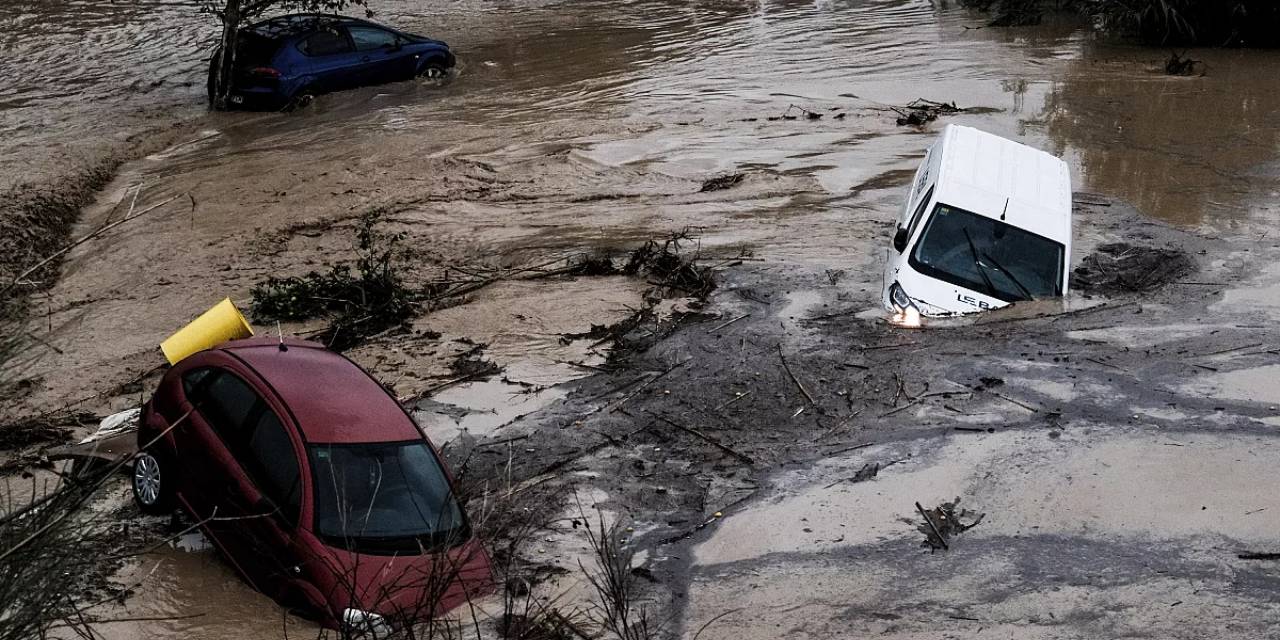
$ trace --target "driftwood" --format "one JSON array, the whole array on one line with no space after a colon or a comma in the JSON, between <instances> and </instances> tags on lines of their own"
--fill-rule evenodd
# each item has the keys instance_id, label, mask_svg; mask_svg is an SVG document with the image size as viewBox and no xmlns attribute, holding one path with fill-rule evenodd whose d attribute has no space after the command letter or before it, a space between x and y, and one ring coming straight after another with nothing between
<instances>
[{"instance_id":1,"label":"driftwood","mask_svg":"<svg viewBox=\"0 0 1280 640\"><path fill-rule=\"evenodd\" d=\"M719 441L696 429L684 426L662 415L650 413L657 419L681 431L699 438L744 463L750 466L754 466L755 462L752 458L735 450Z\"/></svg>"},{"instance_id":2,"label":"driftwood","mask_svg":"<svg viewBox=\"0 0 1280 640\"><path fill-rule=\"evenodd\" d=\"M976 526L983 520L985 514L977 514L973 521L967 524L961 521L962 518L973 516L971 512L959 508L960 497L950 502L945 502L932 509L926 510L917 501L914 505L925 521L924 525L919 526L918 530L927 536L921 545L935 550L939 549L948 550L949 546L948 540L956 535Z\"/></svg>"},{"instance_id":3,"label":"driftwood","mask_svg":"<svg viewBox=\"0 0 1280 640\"><path fill-rule=\"evenodd\" d=\"M816 405L816 402L797 377L792 371L788 364L780 344L778 344L777 349L784 369L796 386L808 401L812 405Z\"/></svg>"},{"instance_id":4,"label":"driftwood","mask_svg":"<svg viewBox=\"0 0 1280 640\"><path fill-rule=\"evenodd\" d=\"M917 500L915 507L924 519L928 527L932 532L943 549L945 550L950 549L946 538L935 524L930 516Z\"/></svg>"}]
</instances>

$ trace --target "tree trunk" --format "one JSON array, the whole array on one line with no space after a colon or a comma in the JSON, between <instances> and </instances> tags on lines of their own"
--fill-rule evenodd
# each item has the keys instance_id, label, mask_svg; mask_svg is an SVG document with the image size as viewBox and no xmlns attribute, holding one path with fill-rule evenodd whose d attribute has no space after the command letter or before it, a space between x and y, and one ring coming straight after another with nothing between
<instances>
[{"instance_id":1,"label":"tree trunk","mask_svg":"<svg viewBox=\"0 0 1280 640\"><path fill-rule=\"evenodd\" d=\"M241 8L242 0L227 0L222 16L223 20L223 29L213 83L213 107L217 110L225 110L228 104L233 75L237 40L241 17Z\"/></svg>"}]
</instances>

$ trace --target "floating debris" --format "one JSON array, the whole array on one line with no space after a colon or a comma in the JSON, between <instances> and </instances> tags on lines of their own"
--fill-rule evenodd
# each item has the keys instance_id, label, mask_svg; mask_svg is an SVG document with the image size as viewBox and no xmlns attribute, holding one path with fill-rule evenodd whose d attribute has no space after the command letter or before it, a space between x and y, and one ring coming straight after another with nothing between
<instances>
[{"instance_id":1,"label":"floating debris","mask_svg":"<svg viewBox=\"0 0 1280 640\"><path fill-rule=\"evenodd\" d=\"M734 173L709 179L703 182L700 192L709 192L729 189L741 183L745 178L745 174L739 173Z\"/></svg>"},{"instance_id":2,"label":"floating debris","mask_svg":"<svg viewBox=\"0 0 1280 640\"><path fill-rule=\"evenodd\" d=\"M883 465L878 462L867 463L862 467L852 476L837 480L826 486L828 488L835 486L843 482L847 482L853 484L864 482L874 479L882 469L899 461L891 461Z\"/></svg>"},{"instance_id":3,"label":"floating debris","mask_svg":"<svg viewBox=\"0 0 1280 640\"><path fill-rule=\"evenodd\" d=\"M864 465L850 480L850 482L855 483L863 482L875 478L878 474L881 468L879 463L874 462Z\"/></svg>"},{"instance_id":4,"label":"floating debris","mask_svg":"<svg viewBox=\"0 0 1280 640\"><path fill-rule=\"evenodd\" d=\"M632 252L627 264L623 269L623 274L645 276L652 284L662 287L676 289L698 298L705 298L716 286L712 269L708 266L701 266L697 264L700 257L699 252L685 253L681 251L680 242L693 240L686 231L672 235L660 243L651 239Z\"/></svg>"},{"instance_id":5,"label":"floating debris","mask_svg":"<svg viewBox=\"0 0 1280 640\"><path fill-rule=\"evenodd\" d=\"M980 384L976 389L981 390L1003 386L1005 382L1002 378L996 377L981 377L979 380Z\"/></svg>"},{"instance_id":6,"label":"floating debris","mask_svg":"<svg viewBox=\"0 0 1280 640\"><path fill-rule=\"evenodd\" d=\"M1170 57L1165 64L1165 72L1169 75L1193 75L1197 65L1201 65L1202 61L1182 57L1185 51L1181 54L1172 50Z\"/></svg>"},{"instance_id":7,"label":"floating debris","mask_svg":"<svg viewBox=\"0 0 1280 640\"><path fill-rule=\"evenodd\" d=\"M966 110L957 106L954 102L949 103L932 101L923 99L917 99L903 107L889 107L899 116L895 123L900 126L922 126L937 119L940 115L949 115L966 112Z\"/></svg>"},{"instance_id":8,"label":"floating debris","mask_svg":"<svg viewBox=\"0 0 1280 640\"><path fill-rule=\"evenodd\" d=\"M949 540L959 534L978 525L986 514L975 514L965 509L957 510L962 499L958 497L951 502L945 502L931 510L926 510L916 501L915 506L925 522L916 528L927 537L921 544L933 551L940 549L949 550ZM961 519L972 518L971 522L965 524Z\"/></svg>"},{"instance_id":9,"label":"floating debris","mask_svg":"<svg viewBox=\"0 0 1280 640\"><path fill-rule=\"evenodd\" d=\"M1073 272L1070 288L1087 293L1142 292L1149 291L1179 279L1196 270L1197 265L1185 252L1174 248L1160 248L1134 245L1123 242L1103 244L1091 254L1085 257Z\"/></svg>"},{"instance_id":10,"label":"floating debris","mask_svg":"<svg viewBox=\"0 0 1280 640\"><path fill-rule=\"evenodd\" d=\"M807 109L791 103L786 110L781 115L768 117L768 121L788 120L789 121L797 120L802 117L808 120L818 120L824 117L824 114ZM835 119L843 119L844 114L838 114ZM840 108L835 108L832 110L837 110Z\"/></svg>"}]
</instances>

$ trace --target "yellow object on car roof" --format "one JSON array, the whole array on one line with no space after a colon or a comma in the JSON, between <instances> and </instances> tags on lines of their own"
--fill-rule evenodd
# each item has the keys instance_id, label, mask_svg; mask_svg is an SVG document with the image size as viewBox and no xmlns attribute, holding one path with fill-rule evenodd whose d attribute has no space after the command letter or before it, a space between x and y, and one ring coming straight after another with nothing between
<instances>
[{"instance_id":1,"label":"yellow object on car roof","mask_svg":"<svg viewBox=\"0 0 1280 640\"><path fill-rule=\"evenodd\" d=\"M193 321L163 341L160 346L167 360L172 365L193 354L216 346L227 341L251 337L255 334L248 322L230 299L225 298Z\"/></svg>"}]
</instances>

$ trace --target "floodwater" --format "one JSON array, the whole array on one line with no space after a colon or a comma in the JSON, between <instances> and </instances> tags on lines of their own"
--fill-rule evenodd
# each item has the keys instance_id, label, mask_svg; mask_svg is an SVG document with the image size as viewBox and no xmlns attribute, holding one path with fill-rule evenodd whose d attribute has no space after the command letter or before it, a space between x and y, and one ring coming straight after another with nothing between
<instances>
[{"instance_id":1,"label":"floodwater","mask_svg":"<svg viewBox=\"0 0 1280 640\"><path fill-rule=\"evenodd\" d=\"M213 32L191 4L177 0L141 0L106 4L89 0L14 0L0 5L0 188L24 182L45 183L58 180L61 171L80 169L107 155L122 152L128 136L153 126L197 114L196 100L204 86L199 74L211 48Z\"/></svg>"},{"instance_id":2,"label":"floodwater","mask_svg":"<svg viewBox=\"0 0 1280 640\"><path fill-rule=\"evenodd\" d=\"M227 133L223 147L242 140L286 163L290 151L324 144L335 128L344 138L385 135L413 138L430 154L449 149L445 140L479 143L514 160L547 145L563 145L587 160L687 177L751 167L814 177L823 187L819 198L848 209L877 206L876 187L899 185L926 142L915 130L894 128L888 107L921 97L1000 111L982 116L956 118L1045 147L1070 159L1081 187L1123 197L1150 215L1184 223L1242 218L1270 206L1280 168L1274 161L1280 93L1273 82L1280 62L1267 52L1197 51L1205 76L1169 78L1157 72L1164 52L1097 42L1070 23L1015 30L975 29L981 19L920 0L779 2L475 2L427 3L387 0L374 5L381 20L445 39L459 51L465 68L459 83L439 93L403 85L327 98L315 113L296 116L221 115L206 120ZM152 0L104 5L83 0L21 0L0 6L0 78L0 175L8 181L53 176L71 160L86 160L131 132L203 113L203 69L215 32L212 18L173 0ZM768 121L794 105L828 115L822 120ZM835 122L833 108L845 109L852 117Z\"/></svg>"},{"instance_id":3,"label":"floodwater","mask_svg":"<svg viewBox=\"0 0 1280 640\"><path fill-rule=\"evenodd\" d=\"M1254 612L1273 621L1278 613L1265 589L1241 588L1228 598L1238 577L1164 570L1159 564L1172 559L1217 568L1239 549L1268 544L1279 521L1274 497L1258 492L1252 474L1263 473L1280 445L1275 436L1188 434L1172 437L1118 433L1113 425L1050 438L1042 431L956 436L865 450L806 469L780 474L766 497L724 521L710 538L696 546L687 631L708 625L703 638L832 637L1003 637L1034 638L1182 636L1182 625L1219 623L1248 618ZM930 507L959 496L980 496L981 505L959 503L984 513L980 525L953 538L949 553L921 553L920 517L911 509L916 501ZM854 484L846 482L862 465L875 462L886 465L875 479ZM948 627L958 635L939 635L938 627ZM710 625L713 615L727 612L721 621Z\"/></svg>"},{"instance_id":4,"label":"floodwater","mask_svg":"<svg viewBox=\"0 0 1280 640\"><path fill-rule=\"evenodd\" d=\"M52 183L105 155L128 152L139 136L180 124L190 132L182 144L130 164L86 216L84 229L100 224L140 184L139 207L183 194L191 197L69 256L62 281L49 294L45 340L60 347L21 360L22 374L42 381L31 396L44 403L83 396L111 371L123 380L150 367L158 341L225 294L243 301L251 284L268 275L306 270L350 243L345 235L294 232L376 206L390 207L396 225L416 231L416 250L440 261L487 260L506 266L586 248L624 246L663 232L694 227L707 250L846 270L853 290L878 287L880 251L906 181L939 127L898 128L891 107L924 97L975 109L947 120L974 125L1048 149L1070 161L1078 188L1129 200L1146 214L1182 225L1260 234L1276 221L1280 57L1264 52L1192 51L1207 64L1204 77L1166 77L1159 72L1164 51L1101 43L1072 22L1009 30L982 28L982 18L922 0L717 1L713 0L373 2L381 20L451 42L463 65L456 79L442 88L408 83L328 95L296 114L205 114L202 73L214 24L185 2L154 0L103 4L86 0L18 0L0 5L0 184ZM600 280L556 301L545 287L525 284L477 295L478 304L419 320L414 327L490 344L490 356L524 382L541 388L580 374L594 362L583 344L559 345L556 336L618 319L639 303L640 290ZM198 601L237 603L225 616L137 623L144 637L274 637L282 619L261 620L262 604L206 551L166 551L140 563L160 577L130 605L146 617L180 615ZM390 360L355 352L380 378L447 379L438 362L407 347ZM522 410L472 418L444 416L440 432L493 431ZM701 180L726 172L747 172L744 182L727 193L698 193ZM446 403L466 409L477 395L500 398L513 391L504 385ZM813 301L797 292L791 310L800 314ZM1118 461L1137 444L1098 453ZM1192 464L1190 448L1165 464ZM798 108L823 115L780 120ZM902 528L887 520L878 531L889 537ZM723 553L759 552L734 544Z\"/></svg>"}]
</instances>

